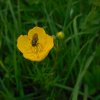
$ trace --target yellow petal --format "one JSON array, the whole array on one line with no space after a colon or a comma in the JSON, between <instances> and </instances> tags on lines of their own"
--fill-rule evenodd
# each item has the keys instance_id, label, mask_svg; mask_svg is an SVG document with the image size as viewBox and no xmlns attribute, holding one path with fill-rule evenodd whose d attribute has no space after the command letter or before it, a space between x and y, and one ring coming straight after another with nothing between
<instances>
[{"instance_id":1,"label":"yellow petal","mask_svg":"<svg viewBox=\"0 0 100 100\"><path fill-rule=\"evenodd\" d=\"M24 52L29 53L31 52L31 45L27 35L20 35L17 40L17 46L19 50L23 53L26 53Z\"/></svg>"},{"instance_id":2,"label":"yellow petal","mask_svg":"<svg viewBox=\"0 0 100 100\"><path fill-rule=\"evenodd\" d=\"M44 44L44 51L49 51L53 48L54 44L53 38L54 39L52 36L47 35L46 40L42 40L44 41L45 41ZM43 43L42 41L40 42Z\"/></svg>"},{"instance_id":3,"label":"yellow petal","mask_svg":"<svg viewBox=\"0 0 100 100\"><path fill-rule=\"evenodd\" d=\"M46 53L40 53L36 54L32 53L24 53L23 56L27 59L33 61L41 61L46 57L48 53L44 52Z\"/></svg>"},{"instance_id":4,"label":"yellow petal","mask_svg":"<svg viewBox=\"0 0 100 100\"><path fill-rule=\"evenodd\" d=\"M39 27L37 27L37 26L29 30L28 35L28 37L31 41L35 33L36 34L38 35L38 40L43 39L44 38L46 34L43 28Z\"/></svg>"}]
</instances>

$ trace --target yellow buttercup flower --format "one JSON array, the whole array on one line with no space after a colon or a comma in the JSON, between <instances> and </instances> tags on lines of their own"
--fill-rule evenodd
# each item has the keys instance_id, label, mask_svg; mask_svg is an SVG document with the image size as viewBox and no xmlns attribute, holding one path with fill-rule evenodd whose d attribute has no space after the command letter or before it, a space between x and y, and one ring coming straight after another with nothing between
<instances>
[{"instance_id":1,"label":"yellow buttercup flower","mask_svg":"<svg viewBox=\"0 0 100 100\"><path fill-rule=\"evenodd\" d=\"M24 57L27 59L31 60L32 61L40 61L44 59L48 54L49 52L53 47L54 46L53 37L48 35L43 28L39 27L38 28L37 26L29 30L28 35L20 35L17 40L17 45L18 49L22 52Z\"/></svg>"}]
</instances>

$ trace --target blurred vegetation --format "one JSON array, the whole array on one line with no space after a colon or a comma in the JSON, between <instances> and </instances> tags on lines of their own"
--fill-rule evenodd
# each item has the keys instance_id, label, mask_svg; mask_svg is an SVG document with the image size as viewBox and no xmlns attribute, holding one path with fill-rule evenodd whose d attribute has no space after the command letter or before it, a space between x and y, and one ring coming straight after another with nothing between
<instances>
[{"instance_id":1,"label":"blurred vegetation","mask_svg":"<svg viewBox=\"0 0 100 100\"><path fill-rule=\"evenodd\" d=\"M100 0L42 0L0 0L0 100L62 100L100 100ZM41 62L32 62L25 59L19 51L16 46L18 36L22 34L27 34L28 30L32 28L37 25L44 28L48 34L52 35L56 35L57 32L62 31L65 35L64 39L60 39L56 38L54 42L55 42L55 46L49 54L47 58Z\"/></svg>"}]
</instances>

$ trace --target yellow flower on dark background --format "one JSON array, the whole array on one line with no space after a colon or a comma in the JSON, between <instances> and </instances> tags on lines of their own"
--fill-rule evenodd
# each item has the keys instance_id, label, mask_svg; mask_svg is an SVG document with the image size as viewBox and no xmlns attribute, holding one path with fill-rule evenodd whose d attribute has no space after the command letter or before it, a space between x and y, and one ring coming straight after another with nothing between
<instances>
[{"instance_id":1,"label":"yellow flower on dark background","mask_svg":"<svg viewBox=\"0 0 100 100\"><path fill-rule=\"evenodd\" d=\"M27 59L31 60L32 61L40 61L44 59L48 54L49 52L53 47L54 46L53 37L48 35L43 28L39 27L35 27L31 29L30 29L28 33L28 35L20 35L17 40L17 45L18 49L22 52L24 57Z\"/></svg>"}]
</instances>

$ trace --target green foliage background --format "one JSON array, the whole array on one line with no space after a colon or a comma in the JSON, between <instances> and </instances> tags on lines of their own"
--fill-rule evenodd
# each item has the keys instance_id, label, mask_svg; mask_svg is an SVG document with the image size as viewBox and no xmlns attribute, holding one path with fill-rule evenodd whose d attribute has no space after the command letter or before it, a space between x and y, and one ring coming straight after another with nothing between
<instances>
[{"instance_id":1,"label":"green foliage background","mask_svg":"<svg viewBox=\"0 0 100 100\"><path fill-rule=\"evenodd\" d=\"M100 89L100 0L43 0L0 0L0 100L62 100L100 100L100 93L99 95ZM25 59L16 47L17 39L20 34L27 34L28 30L32 28L37 25L44 28L48 34L52 35L56 35L56 32L63 31L65 35L64 39L60 39L56 38L54 42L55 42L55 47L51 51L46 59L40 62L32 62Z\"/></svg>"}]
</instances>

